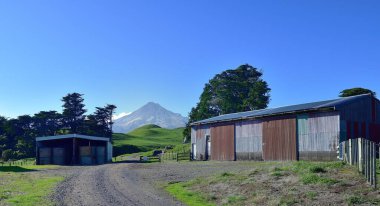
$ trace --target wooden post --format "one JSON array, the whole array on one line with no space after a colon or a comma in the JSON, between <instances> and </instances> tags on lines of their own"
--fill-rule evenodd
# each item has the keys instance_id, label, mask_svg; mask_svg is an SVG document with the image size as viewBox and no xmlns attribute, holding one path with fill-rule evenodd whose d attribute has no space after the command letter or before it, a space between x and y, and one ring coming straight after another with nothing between
<instances>
[{"instance_id":1,"label":"wooden post","mask_svg":"<svg viewBox=\"0 0 380 206\"><path fill-rule=\"evenodd\" d=\"M176 160L178 163L178 153L176 153Z\"/></svg>"},{"instance_id":2,"label":"wooden post","mask_svg":"<svg viewBox=\"0 0 380 206\"><path fill-rule=\"evenodd\" d=\"M372 142L369 142L369 155L368 153L369 159L369 163L368 161L369 167L369 177L368 179L371 186L372 184L372 175L373 177L372 170Z\"/></svg>"},{"instance_id":3,"label":"wooden post","mask_svg":"<svg viewBox=\"0 0 380 206\"><path fill-rule=\"evenodd\" d=\"M373 162L372 160L373 168L373 185L375 189L377 187L376 176L376 168L377 170L376 165L376 146L374 141L373 144Z\"/></svg>"},{"instance_id":4,"label":"wooden post","mask_svg":"<svg viewBox=\"0 0 380 206\"><path fill-rule=\"evenodd\" d=\"M361 138L359 138L358 141L358 159L359 163L358 164L359 172L362 173L363 173L363 156L362 143L363 139Z\"/></svg>"},{"instance_id":5,"label":"wooden post","mask_svg":"<svg viewBox=\"0 0 380 206\"><path fill-rule=\"evenodd\" d=\"M349 164L352 165L352 139L349 139L349 143L348 141L349 145L348 147L349 153Z\"/></svg>"},{"instance_id":6,"label":"wooden post","mask_svg":"<svg viewBox=\"0 0 380 206\"><path fill-rule=\"evenodd\" d=\"M368 166L367 161L368 157L367 148L367 141L365 138L364 143L364 173L367 180L367 164Z\"/></svg>"},{"instance_id":7,"label":"wooden post","mask_svg":"<svg viewBox=\"0 0 380 206\"><path fill-rule=\"evenodd\" d=\"M369 174L369 163L368 165L369 161L369 147L368 140L365 140L366 144L365 145L366 155L365 153L366 159L365 165L366 171L366 178L368 182Z\"/></svg>"}]
</instances>

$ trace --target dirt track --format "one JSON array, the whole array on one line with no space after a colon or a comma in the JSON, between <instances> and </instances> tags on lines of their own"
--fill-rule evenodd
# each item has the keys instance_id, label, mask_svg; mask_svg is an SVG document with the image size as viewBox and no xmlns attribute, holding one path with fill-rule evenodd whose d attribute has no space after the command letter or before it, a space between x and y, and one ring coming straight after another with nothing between
<instances>
[{"instance_id":1,"label":"dirt track","mask_svg":"<svg viewBox=\"0 0 380 206\"><path fill-rule=\"evenodd\" d=\"M59 174L66 170L67 179L59 184L53 197L54 201L59 205L108 205L112 206L133 205L183 205L171 197L166 193L162 187L163 183L174 181L182 181L201 176L206 176L230 170L236 171L246 169L250 166L240 165L237 167L229 167L226 169L225 164L231 165L231 163L166 163L162 164L122 163L117 163L105 165L82 167L68 167L63 170L57 171Z\"/></svg>"},{"instance_id":2,"label":"dirt track","mask_svg":"<svg viewBox=\"0 0 380 206\"><path fill-rule=\"evenodd\" d=\"M153 185L148 182L141 181L138 174L134 171L128 168L128 163L124 164L113 164L79 168L62 183L58 186L55 197L58 205L115 205L119 206L124 205L181 205L165 193L166 192L155 189Z\"/></svg>"}]
</instances>

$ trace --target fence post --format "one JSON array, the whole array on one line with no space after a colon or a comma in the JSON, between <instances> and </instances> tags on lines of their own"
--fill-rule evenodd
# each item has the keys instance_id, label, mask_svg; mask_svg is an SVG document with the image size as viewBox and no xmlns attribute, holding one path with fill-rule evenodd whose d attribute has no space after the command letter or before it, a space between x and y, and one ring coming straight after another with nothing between
<instances>
[{"instance_id":1,"label":"fence post","mask_svg":"<svg viewBox=\"0 0 380 206\"><path fill-rule=\"evenodd\" d=\"M372 184L372 179L373 175L372 172L373 174L372 165L372 142L369 142L369 163L368 161L369 165L369 182L371 186Z\"/></svg>"},{"instance_id":2,"label":"fence post","mask_svg":"<svg viewBox=\"0 0 380 206\"><path fill-rule=\"evenodd\" d=\"M368 182L369 178L370 172L369 169L370 171L369 162L370 162L369 159L369 151L370 153L369 148L369 142L370 141L366 140L366 158L367 156L366 161L366 177Z\"/></svg>"},{"instance_id":3,"label":"fence post","mask_svg":"<svg viewBox=\"0 0 380 206\"><path fill-rule=\"evenodd\" d=\"M373 169L372 173L373 175L372 180L372 184L374 187L375 189L377 185L376 184L376 149L375 142L372 142L372 163L371 161L372 167L372 171Z\"/></svg>"},{"instance_id":4,"label":"fence post","mask_svg":"<svg viewBox=\"0 0 380 206\"><path fill-rule=\"evenodd\" d=\"M349 139L349 144L348 148L349 152L349 164L352 165L352 139Z\"/></svg>"},{"instance_id":5,"label":"fence post","mask_svg":"<svg viewBox=\"0 0 380 206\"><path fill-rule=\"evenodd\" d=\"M363 171L363 154L362 143L363 139L361 137L358 141L358 158L359 172L362 173Z\"/></svg>"},{"instance_id":6,"label":"fence post","mask_svg":"<svg viewBox=\"0 0 380 206\"><path fill-rule=\"evenodd\" d=\"M178 163L178 153L176 153L176 160Z\"/></svg>"}]
</instances>

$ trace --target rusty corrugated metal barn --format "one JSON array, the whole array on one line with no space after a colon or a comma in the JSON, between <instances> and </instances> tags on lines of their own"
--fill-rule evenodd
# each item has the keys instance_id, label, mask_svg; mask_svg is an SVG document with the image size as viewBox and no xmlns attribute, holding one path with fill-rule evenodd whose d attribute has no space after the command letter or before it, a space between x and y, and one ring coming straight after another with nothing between
<instances>
[{"instance_id":1,"label":"rusty corrugated metal barn","mask_svg":"<svg viewBox=\"0 0 380 206\"><path fill-rule=\"evenodd\" d=\"M339 152L339 143L351 138L363 137L379 143L380 139L380 101L371 94L367 94L330 100L275 108L250 111L223 115L191 123L191 133L192 155L194 160L253 160L276 161L299 160L336 160Z\"/></svg>"}]
</instances>

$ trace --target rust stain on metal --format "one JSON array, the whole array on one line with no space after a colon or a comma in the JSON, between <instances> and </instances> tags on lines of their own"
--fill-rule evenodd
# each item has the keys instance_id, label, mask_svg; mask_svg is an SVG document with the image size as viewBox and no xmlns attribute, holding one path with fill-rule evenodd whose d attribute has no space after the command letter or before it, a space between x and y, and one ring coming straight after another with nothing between
<instances>
[{"instance_id":1,"label":"rust stain on metal","mask_svg":"<svg viewBox=\"0 0 380 206\"><path fill-rule=\"evenodd\" d=\"M211 129L211 156L212 160L227 160L231 161L235 160L235 130L234 132L235 127L233 123L229 123L231 124L217 124L212 126Z\"/></svg>"},{"instance_id":2,"label":"rust stain on metal","mask_svg":"<svg viewBox=\"0 0 380 206\"><path fill-rule=\"evenodd\" d=\"M274 161L278 160L282 161L293 160L297 160L297 155L296 150L297 152L296 135L296 119L293 117L280 117L278 118L273 118L269 119L263 122L263 159L265 160Z\"/></svg>"}]
</instances>

